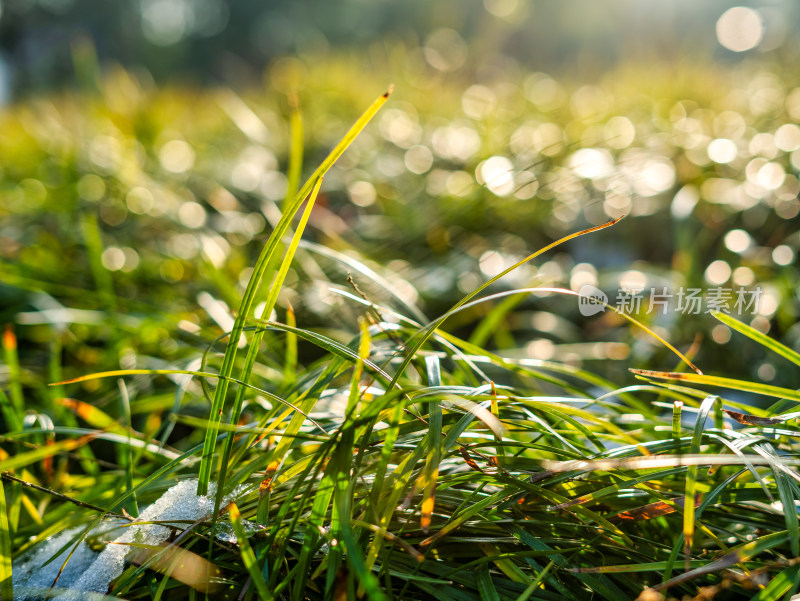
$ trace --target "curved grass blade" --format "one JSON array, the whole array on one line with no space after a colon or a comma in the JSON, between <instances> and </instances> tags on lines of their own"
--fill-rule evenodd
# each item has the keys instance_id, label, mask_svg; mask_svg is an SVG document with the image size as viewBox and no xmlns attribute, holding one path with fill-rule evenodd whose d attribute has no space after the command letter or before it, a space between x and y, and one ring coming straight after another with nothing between
<instances>
[{"instance_id":1,"label":"curved grass blade","mask_svg":"<svg viewBox=\"0 0 800 601\"><path fill-rule=\"evenodd\" d=\"M259 327L285 331L314 344L326 351L354 363L359 360L358 353L347 346L335 340L318 333L290 326L289 325L271 321L259 321ZM367 358L363 359L364 366L386 379L387 382L391 380L391 376L375 363Z\"/></svg>"},{"instance_id":2,"label":"curved grass blade","mask_svg":"<svg viewBox=\"0 0 800 601\"><path fill-rule=\"evenodd\" d=\"M642 469L654 469L683 466L689 466L742 465L747 466L754 465L771 466L777 463L787 466L800 466L800 458L785 457L773 458L752 455L744 456L728 454L701 454L697 455L657 455L626 457L617 457L594 459L579 459L563 461L544 459L540 460L541 467L554 472L585 471L609 471L621 469L635 470Z\"/></svg>"},{"instance_id":3,"label":"curved grass blade","mask_svg":"<svg viewBox=\"0 0 800 601\"><path fill-rule=\"evenodd\" d=\"M462 513L457 516L452 517L450 521L434 534L428 537L419 543L419 547L425 547L430 545L437 540L445 536L469 519L493 504L501 502L514 493L504 490L495 493L471 505Z\"/></svg>"},{"instance_id":4,"label":"curved grass blade","mask_svg":"<svg viewBox=\"0 0 800 601\"><path fill-rule=\"evenodd\" d=\"M79 448L91 441L96 436L92 433L73 439L67 439L55 443L42 446L34 450L8 457L0 461L0 472L11 471L32 464L62 452L71 451Z\"/></svg>"},{"instance_id":5,"label":"curved grass blade","mask_svg":"<svg viewBox=\"0 0 800 601\"><path fill-rule=\"evenodd\" d=\"M296 380L297 376L298 353L297 340L297 336L292 333L287 333L286 337L285 346L284 367L283 374L285 383L290 385ZM296 320L294 310L291 303L287 302L286 315L286 324L291 327L296 327Z\"/></svg>"},{"instance_id":6,"label":"curved grass blade","mask_svg":"<svg viewBox=\"0 0 800 601\"><path fill-rule=\"evenodd\" d=\"M218 373L189 370L183 370L133 369L127 369L93 373L50 385L57 385L68 384L97 379L130 375L162 375L185 374L203 378L219 379L221 381L229 381L243 387L248 388L264 396L269 400L288 406L301 414L312 423L313 423L325 434L325 429L308 416L301 408L270 392L232 377L224 378ZM218 431L221 424L217 424ZM211 419L208 423L210 428Z\"/></svg>"},{"instance_id":7,"label":"curved grass blade","mask_svg":"<svg viewBox=\"0 0 800 601\"><path fill-rule=\"evenodd\" d=\"M786 526L789 536L792 555L796 556L800 555L800 527L795 501L798 496L798 490L795 480L799 477L776 461L771 467L779 498L784 509L783 513ZM779 458L771 444L762 442L754 445L755 450L766 457Z\"/></svg>"},{"instance_id":8,"label":"curved grass blade","mask_svg":"<svg viewBox=\"0 0 800 601\"><path fill-rule=\"evenodd\" d=\"M414 305L409 303L398 290L398 289L382 276L362 262L348 255L314 242L303 240L300 244L301 248L314 253L331 258L350 269L363 275L398 301L419 322L427 321L423 313ZM370 305L368 300L354 298L365 304ZM333 288L334 292L342 293L343 292ZM387 308L381 307L382 311L389 311ZM391 311L398 317L404 317Z\"/></svg>"},{"instance_id":9,"label":"curved grass blade","mask_svg":"<svg viewBox=\"0 0 800 601\"><path fill-rule=\"evenodd\" d=\"M789 399L800 402L800 391L771 385L717 376L709 376L701 374L697 374L674 372L665 372L637 369L630 369L631 372L646 379L651 378L662 380L680 381L754 393L773 397Z\"/></svg>"},{"instance_id":10,"label":"curved grass blade","mask_svg":"<svg viewBox=\"0 0 800 601\"><path fill-rule=\"evenodd\" d=\"M448 311L428 325L418 334L416 342L409 348L403 361L396 371L391 383L391 388L396 384L419 350L433 334L451 315L481 292L512 271L542 254L574 238L600 230L614 225L623 217L619 217L604 224L576 232L563 237L531 254L495 276L491 278L461 299Z\"/></svg>"},{"instance_id":11,"label":"curved grass blade","mask_svg":"<svg viewBox=\"0 0 800 601\"><path fill-rule=\"evenodd\" d=\"M474 306L480 303L499 298L524 292L526 293L539 292L550 292L575 296L582 298L583 296L578 292L569 289L549 287L537 287L533 288L526 288L500 292L476 300L469 303L465 303L449 311L447 316L451 315ZM600 303L608 309L612 310L633 324L645 331L669 349L698 374L702 374L701 370L682 353L661 336L641 322L612 305L605 303ZM591 229L571 235L572 237L595 230ZM601 227L607 227L617 222L608 223ZM486 284L480 289L472 294L473 296L480 290L486 287Z\"/></svg>"},{"instance_id":12,"label":"curved grass blade","mask_svg":"<svg viewBox=\"0 0 800 601\"><path fill-rule=\"evenodd\" d=\"M198 478L198 494L206 495L211 475L218 430L216 426L221 422L230 378L238 350L238 342L243 332L245 321L250 315L256 295L283 237L301 206L319 180L345 151L388 99L391 89L376 100L361 116L303 186L290 204L288 204L257 261L238 310L220 370L220 383L216 390L210 414L212 422L206 432L205 440Z\"/></svg>"},{"instance_id":13,"label":"curved grass blade","mask_svg":"<svg viewBox=\"0 0 800 601\"><path fill-rule=\"evenodd\" d=\"M784 543L788 538L788 533L784 530L760 537L737 547L722 557L703 566L687 572L651 588L657 591L663 590L680 583L688 581L703 575L716 572L746 561L763 551Z\"/></svg>"},{"instance_id":14,"label":"curved grass blade","mask_svg":"<svg viewBox=\"0 0 800 601\"><path fill-rule=\"evenodd\" d=\"M729 327L741 333L762 345L772 351L782 356L796 365L800 366L800 353L799 353L748 325L724 313L713 311L710 313L718 320Z\"/></svg>"}]
</instances>

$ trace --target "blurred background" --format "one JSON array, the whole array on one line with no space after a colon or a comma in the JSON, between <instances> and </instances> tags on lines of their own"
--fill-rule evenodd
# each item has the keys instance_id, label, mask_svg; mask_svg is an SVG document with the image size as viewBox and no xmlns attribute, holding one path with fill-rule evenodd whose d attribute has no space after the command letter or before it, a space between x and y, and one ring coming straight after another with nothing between
<instances>
[{"instance_id":1,"label":"blurred background","mask_svg":"<svg viewBox=\"0 0 800 601\"><path fill-rule=\"evenodd\" d=\"M658 2L654 0L572 0L557 3L525 0L409 0L405 2L349 0L333 3L316 0L258 2L254 0L136 0L122 4L101 0L3 0L0 22L4 98L74 82L74 45L79 38L91 40L101 61L113 61L129 68L145 68L159 85L178 81L204 84L251 85L260 81L264 68L279 56L295 56L314 61L343 52L366 57L401 42L416 55L421 49L426 62L437 71L453 74L466 81L476 77L491 78L497 61L530 71L544 70L560 76L592 78L621 65L651 61L712 61L731 66L746 57L737 54L748 51L747 59L790 60L797 47L798 6L787 0L762 0L727 13L733 3L723 0Z\"/></svg>"},{"instance_id":2,"label":"blurred background","mask_svg":"<svg viewBox=\"0 0 800 601\"><path fill-rule=\"evenodd\" d=\"M618 225L559 247L505 277L494 289L597 286L614 302L627 291L644 295L637 317L691 356L704 371L797 387L798 374L706 313L678 308L678 290L729 290L731 315L799 350L797 255L800 244L800 79L797 75L800 6L787 0L735 3L725 1L585 0L300 1L208 0L0 0L0 319L18 339L24 378L33 398L52 396L42 383L101 369L184 366L228 327L253 265L286 195L291 106L298 106L303 118L304 174L310 174L362 110L391 84L397 86L388 104L327 178L305 244L280 299L279 320L290 303L300 323L349 341L361 308L335 290L348 291L347 272L370 298L416 320L433 319L482 282L560 236L625 215ZM633 382L628 367L676 368L675 356L610 311L584 317L574 297L540 292L484 303L451 319L449 328L483 346L530 359L565 361L609 377L619 385ZM651 289L672 295L667 310L647 306ZM737 291L760 294L758 306L734 308Z\"/></svg>"}]
</instances>

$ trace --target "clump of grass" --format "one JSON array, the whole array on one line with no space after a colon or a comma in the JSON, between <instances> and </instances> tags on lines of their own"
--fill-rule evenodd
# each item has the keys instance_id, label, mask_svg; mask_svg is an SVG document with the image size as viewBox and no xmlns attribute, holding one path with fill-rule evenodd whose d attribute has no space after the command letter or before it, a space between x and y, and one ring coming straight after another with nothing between
<instances>
[{"instance_id":1,"label":"clump of grass","mask_svg":"<svg viewBox=\"0 0 800 601\"><path fill-rule=\"evenodd\" d=\"M214 589L216 597L234 599L438 599L442 600L619 599L723 594L736 598L780 599L794 594L798 579L797 461L796 390L698 373L638 371L639 383L622 388L581 367L556 362L500 356L445 330L446 320L469 302L492 303L493 297L475 298L503 275L561 243L582 234L605 235L602 225L562 238L493 277L430 323L416 311L363 294L359 282L395 290L361 263L306 242L302 251L342 263L353 274L350 285L328 285L360 315L359 327L346 338L296 323L290 305L280 303L281 292L327 170L386 101L381 95L296 194L290 185L283 211L253 269L231 327L221 339L205 341L185 368L132 368L87 375L57 384L63 391L83 396L77 385L115 378L120 420L98 405L62 396L58 404L72 415L72 423L48 422L46 413L25 413L21 402L13 331L3 338L12 385L0 399L9 431L3 440L20 451L0 457L4 493L0 510L0 592L11 599L13 580L9 554L21 559L53 534L79 526L73 546L107 515L130 520L177 482L198 478L197 495L214 494L212 515L178 527L164 549L151 549L114 580L109 596L137 599L194 599ZM163 557L199 558L213 565L214 587L173 577L178 562ZM730 317L718 315L719 321L800 366L797 353ZM780 399L762 410L725 395L730 389ZM174 399L152 383L170 377ZM145 412L162 411L166 418L149 424ZM712 385L719 395L697 389Z\"/></svg>"}]
</instances>

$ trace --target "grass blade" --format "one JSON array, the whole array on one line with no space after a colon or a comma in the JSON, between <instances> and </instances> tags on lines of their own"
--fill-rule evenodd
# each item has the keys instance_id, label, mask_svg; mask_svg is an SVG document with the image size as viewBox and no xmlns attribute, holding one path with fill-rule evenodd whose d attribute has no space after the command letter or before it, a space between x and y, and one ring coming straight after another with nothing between
<instances>
[{"instance_id":1,"label":"grass blade","mask_svg":"<svg viewBox=\"0 0 800 601\"><path fill-rule=\"evenodd\" d=\"M0 480L0 600L5 601L12 601L14 598L13 593L12 570L12 563L11 559L12 551L10 527L4 487L2 480Z\"/></svg>"},{"instance_id":2,"label":"grass blade","mask_svg":"<svg viewBox=\"0 0 800 601\"><path fill-rule=\"evenodd\" d=\"M246 534L241 522L240 511L235 503L231 503L228 509L232 526L237 539L242 560L258 593L259 598L264 601L270 601L274 598L269 591L265 582L254 553L250 545Z\"/></svg>"},{"instance_id":3,"label":"grass blade","mask_svg":"<svg viewBox=\"0 0 800 601\"><path fill-rule=\"evenodd\" d=\"M799 353L748 325L724 313L713 311L712 315L724 324L748 337L774 352L782 356L796 365L800 366L800 353Z\"/></svg>"},{"instance_id":4,"label":"grass blade","mask_svg":"<svg viewBox=\"0 0 800 601\"><path fill-rule=\"evenodd\" d=\"M220 381L215 392L210 415L210 424L206 433L198 480L198 494L207 494L210 480L219 424L222 420L229 379L232 374L238 349L238 342L244 328L245 321L250 315L257 292L278 247L290 224L303 202L321 178L344 152L384 104L391 92L391 88L376 100L361 116L299 191L294 200L287 206L257 261L241 302L229 339L220 372Z\"/></svg>"},{"instance_id":5,"label":"grass blade","mask_svg":"<svg viewBox=\"0 0 800 601\"><path fill-rule=\"evenodd\" d=\"M428 431L427 435L428 445L428 454L424 469L418 484L423 490L420 524L422 531L426 534L431 524L431 518L435 501L434 493L439 469L442 441L442 409L440 400L434 400L429 405ZM441 385L441 372L438 356L429 356L425 358L427 368L429 385L432 387Z\"/></svg>"},{"instance_id":6,"label":"grass blade","mask_svg":"<svg viewBox=\"0 0 800 601\"><path fill-rule=\"evenodd\" d=\"M309 197L297 228L279 269L264 307L261 318L263 319L271 314L277 300L278 293L284 282L306 224L309 218L320 189L322 182L321 176L316 182ZM226 438L222 456L217 484L214 516L218 513L223 496L229 461L234 440L233 434L229 434ZM257 329L254 333L239 379L243 382L248 382L257 357L265 330ZM239 386L236 395L229 422L233 426L239 421L247 387ZM215 425L218 431L219 423Z\"/></svg>"},{"instance_id":7,"label":"grass blade","mask_svg":"<svg viewBox=\"0 0 800 601\"><path fill-rule=\"evenodd\" d=\"M491 578L489 571L488 565L484 563L478 566L475 571L478 591L482 601L500 601L500 598Z\"/></svg>"},{"instance_id":8,"label":"grass blade","mask_svg":"<svg viewBox=\"0 0 800 601\"><path fill-rule=\"evenodd\" d=\"M652 378L662 380L673 380L748 392L774 397L789 399L800 402L800 391L760 383L717 376L711 376L700 374L673 372L665 372L637 369L630 369L631 372L646 379Z\"/></svg>"},{"instance_id":9,"label":"grass blade","mask_svg":"<svg viewBox=\"0 0 800 601\"><path fill-rule=\"evenodd\" d=\"M691 553L695 521L695 493L697 486L698 465L688 466L686 477L683 511L683 525L686 569L688 572ZM702 437L707 416L719 398L709 394L702 403L695 424L689 454L695 454L699 453Z\"/></svg>"},{"instance_id":10,"label":"grass blade","mask_svg":"<svg viewBox=\"0 0 800 601\"><path fill-rule=\"evenodd\" d=\"M92 433L75 439L68 439L57 442L53 444L48 444L31 451L24 453L17 454L0 461L0 471L12 471L29 465L60 453L74 450L86 444L95 437Z\"/></svg>"},{"instance_id":11,"label":"grass blade","mask_svg":"<svg viewBox=\"0 0 800 601\"><path fill-rule=\"evenodd\" d=\"M397 370L391 384L391 388L395 385L418 351L441 325L455 312L481 292L512 271L542 254L574 238L600 230L614 225L623 217L619 217L607 223L567 235L529 255L484 283L465 296L440 317L427 326L418 334L416 342L409 348L403 361Z\"/></svg>"},{"instance_id":12,"label":"grass blade","mask_svg":"<svg viewBox=\"0 0 800 601\"><path fill-rule=\"evenodd\" d=\"M527 601L534 592L540 587L542 582L554 565L555 565L555 561L550 561L544 569L538 574L536 578L516 600L517 601Z\"/></svg>"},{"instance_id":13,"label":"grass blade","mask_svg":"<svg viewBox=\"0 0 800 601\"><path fill-rule=\"evenodd\" d=\"M0 390L0 403L2 403L4 416L8 420L7 424L10 429L16 430L21 429L24 412L24 400L20 378L20 368L17 347L17 340L12 324L5 324L2 336L2 343L4 360L8 370L9 390L8 397Z\"/></svg>"},{"instance_id":14,"label":"grass blade","mask_svg":"<svg viewBox=\"0 0 800 601\"><path fill-rule=\"evenodd\" d=\"M772 601L780 598L785 595L791 596L796 591L800 581L800 565L793 565L786 568L771 579L769 583L754 596L750 601Z\"/></svg>"}]
</instances>

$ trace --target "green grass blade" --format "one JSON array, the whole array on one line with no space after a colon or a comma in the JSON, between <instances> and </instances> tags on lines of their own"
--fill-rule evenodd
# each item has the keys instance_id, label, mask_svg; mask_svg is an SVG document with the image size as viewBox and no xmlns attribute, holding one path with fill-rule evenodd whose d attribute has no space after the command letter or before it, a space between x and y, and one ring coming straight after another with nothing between
<instances>
[{"instance_id":1,"label":"green grass blade","mask_svg":"<svg viewBox=\"0 0 800 601\"><path fill-rule=\"evenodd\" d=\"M297 377L298 352L297 337L293 332L286 332L285 345L284 368L283 373L285 386L293 384ZM296 320L294 310L291 303L287 303L286 314L286 323L288 327L296 328Z\"/></svg>"},{"instance_id":2,"label":"green grass blade","mask_svg":"<svg viewBox=\"0 0 800 601\"><path fill-rule=\"evenodd\" d=\"M409 348L403 361L398 368L392 381L391 386L395 385L418 351L441 325L455 312L481 292L506 275L526 263L546 252L572 239L615 225L621 217L604 224L576 232L563 237L531 254L482 284L464 297L440 317L424 328L419 334L415 343Z\"/></svg>"},{"instance_id":3,"label":"green grass blade","mask_svg":"<svg viewBox=\"0 0 800 601\"><path fill-rule=\"evenodd\" d=\"M389 515L380 516L380 497L384 486L386 474L398 435L403 409L402 404L396 403L393 408L382 447L379 461L376 470L376 474L369 498L369 506L375 522L381 521L381 526L378 526L366 559L367 569L371 570L379 554L386 532L385 524L389 521Z\"/></svg>"},{"instance_id":4,"label":"green grass blade","mask_svg":"<svg viewBox=\"0 0 800 601\"><path fill-rule=\"evenodd\" d=\"M776 486L783 509L784 519L790 541L791 551L794 556L800 555L800 526L796 509L795 500L797 496L797 486L794 479L797 476L780 463L774 448L768 443L758 443L754 448L764 456L775 458L776 462L771 467Z\"/></svg>"},{"instance_id":5,"label":"green grass blade","mask_svg":"<svg viewBox=\"0 0 800 601\"><path fill-rule=\"evenodd\" d=\"M262 319L271 314L277 300L278 293L285 279L297 248L298 244L309 218L319 192L322 182L321 176L315 184L309 197L297 228L274 281L262 313ZM227 476L228 465L235 436L229 434L225 441L217 484L214 515L217 515L224 492L225 481ZM265 330L257 329L254 333L239 379L243 382L248 382L258 355ZM236 395L229 422L232 426L238 423L241 413L247 388L239 385ZM220 425L216 424L217 432Z\"/></svg>"},{"instance_id":6,"label":"green grass blade","mask_svg":"<svg viewBox=\"0 0 800 601\"><path fill-rule=\"evenodd\" d=\"M136 517L140 514L134 489L134 471L135 467L132 446L133 431L132 424L130 400L128 390L123 380L119 378L118 383L120 394L120 399L124 422L128 440L128 444L119 452L119 462L125 471L125 480L126 492L130 492L132 495L131 499L126 508L131 515Z\"/></svg>"},{"instance_id":7,"label":"green grass blade","mask_svg":"<svg viewBox=\"0 0 800 601\"><path fill-rule=\"evenodd\" d=\"M488 565L484 563L477 566L475 572L478 591L482 601L500 601L500 598L491 578L489 571Z\"/></svg>"},{"instance_id":8,"label":"green grass blade","mask_svg":"<svg viewBox=\"0 0 800 601\"><path fill-rule=\"evenodd\" d=\"M55 443L42 446L34 450L8 457L0 461L0 471L12 471L32 464L60 453L74 450L86 444L94 437L90 434L76 439L66 439Z\"/></svg>"},{"instance_id":9,"label":"green grass blade","mask_svg":"<svg viewBox=\"0 0 800 601\"><path fill-rule=\"evenodd\" d=\"M787 599L787 596L791 596L797 589L800 584L800 565L793 565L786 568L771 579L769 583L754 596L750 601L772 601L782 598Z\"/></svg>"},{"instance_id":10,"label":"green grass blade","mask_svg":"<svg viewBox=\"0 0 800 601\"><path fill-rule=\"evenodd\" d=\"M18 419L18 415L22 415L22 413L17 411L7 395L0 388L0 410L7 425L7 431L18 431L22 429L22 420Z\"/></svg>"},{"instance_id":11,"label":"green grass blade","mask_svg":"<svg viewBox=\"0 0 800 601\"><path fill-rule=\"evenodd\" d=\"M493 504L500 502L513 493L506 491L499 491L471 505L462 513L452 518L449 522L433 535L420 542L419 546L423 547L427 546L446 535L469 519Z\"/></svg>"},{"instance_id":12,"label":"green grass blade","mask_svg":"<svg viewBox=\"0 0 800 601\"><path fill-rule=\"evenodd\" d=\"M677 440L681 438L681 421L682 409L684 404L683 401L677 400L673 402L672 434L673 438Z\"/></svg>"},{"instance_id":13,"label":"green grass blade","mask_svg":"<svg viewBox=\"0 0 800 601\"><path fill-rule=\"evenodd\" d=\"M691 553L695 523L695 493L697 485L698 466L692 465L687 468L685 487L683 513L683 527L686 569L688 572ZM698 454L699 452L706 420L709 413L717 401L718 397L709 394L702 403L695 423L689 454Z\"/></svg>"},{"instance_id":14,"label":"green grass blade","mask_svg":"<svg viewBox=\"0 0 800 601\"><path fill-rule=\"evenodd\" d=\"M3 331L2 338L3 356L8 371L9 393L8 397L0 391L4 415L8 420L7 425L9 429L18 430L22 428L22 422L25 411L24 400L20 375L20 369L17 345L17 340L12 324L6 324Z\"/></svg>"},{"instance_id":15,"label":"green grass blade","mask_svg":"<svg viewBox=\"0 0 800 601\"><path fill-rule=\"evenodd\" d=\"M283 324L276 322L266 321L268 322L259 322L260 326L285 331L314 344L320 348L341 358L351 362L355 362L359 360L358 353L354 351L349 347L321 334L307 330L292 327L287 324ZM391 376L371 360L364 358L363 361L365 366L386 380L387 382L391 380Z\"/></svg>"},{"instance_id":16,"label":"green grass blade","mask_svg":"<svg viewBox=\"0 0 800 601\"><path fill-rule=\"evenodd\" d=\"M796 365L800 366L800 353L799 353L746 324L724 313L712 311L712 315L718 320L729 327L741 333L762 345L772 351L782 356Z\"/></svg>"},{"instance_id":17,"label":"green grass blade","mask_svg":"<svg viewBox=\"0 0 800 601\"><path fill-rule=\"evenodd\" d=\"M10 527L4 487L2 480L0 480L0 600L5 601L13 601L12 564L11 558L12 554L12 549Z\"/></svg>"},{"instance_id":18,"label":"green grass blade","mask_svg":"<svg viewBox=\"0 0 800 601\"><path fill-rule=\"evenodd\" d=\"M210 425L206 432L205 440L198 478L198 493L203 495L207 493L211 475L218 430L217 426L222 420L229 382L238 350L238 344L246 319L250 316L256 295L283 237L303 202L321 178L350 145L388 99L391 89L374 101L361 116L299 191L292 203L286 206L281 218L270 236L255 265L237 313L220 370L221 379L216 389L210 413Z\"/></svg>"},{"instance_id":19,"label":"green grass blade","mask_svg":"<svg viewBox=\"0 0 800 601\"><path fill-rule=\"evenodd\" d=\"M427 432L428 454L424 469L417 486L423 489L420 526L423 532L426 534L431 524L431 518L435 501L434 493L436 486L440 461L442 444L442 409L440 400L434 400L429 405L428 434ZM425 359L427 367L429 386L441 386L441 372L439 359L435 356L427 356Z\"/></svg>"},{"instance_id":20,"label":"green grass blade","mask_svg":"<svg viewBox=\"0 0 800 601\"><path fill-rule=\"evenodd\" d=\"M686 382L754 393L772 397L791 399L800 402L800 391L760 383L734 379L725 377L676 372L665 372L637 369L630 369L631 372L646 379L652 378L662 380L670 380Z\"/></svg>"},{"instance_id":21,"label":"green grass blade","mask_svg":"<svg viewBox=\"0 0 800 601\"><path fill-rule=\"evenodd\" d=\"M235 503L231 503L229 507L229 512L231 523L239 545L240 556L258 593L259 598L263 601L270 601L274 598L268 589L257 560L248 540L247 536L241 522L241 518L239 510Z\"/></svg>"},{"instance_id":22,"label":"green grass blade","mask_svg":"<svg viewBox=\"0 0 800 601\"><path fill-rule=\"evenodd\" d=\"M549 572L555 565L555 561L550 561L545 567L536 577L525 590L515 601L527 601L536 590L540 587L542 582Z\"/></svg>"},{"instance_id":23,"label":"green grass blade","mask_svg":"<svg viewBox=\"0 0 800 601\"><path fill-rule=\"evenodd\" d=\"M357 415L361 392L361 381L364 369L364 361L370 352L370 339L368 323L363 317L360 321L360 336L358 348L358 359L353 368L347 404L339 442L335 447L331 463L335 470L335 482L331 526L331 536L336 539L342 539L345 531L351 528L353 505L353 488L355 483L351 475L357 472L353 467L353 454L356 437L354 420ZM329 555L328 576L327 581L329 589L334 586L343 558L343 549L337 546L331 548ZM354 550L348 549L348 555Z\"/></svg>"},{"instance_id":24,"label":"green grass blade","mask_svg":"<svg viewBox=\"0 0 800 601\"><path fill-rule=\"evenodd\" d=\"M306 521L303 542L298 561L298 572L302 581L305 581L312 554L316 549L321 533L324 529L336 484L336 468L331 460L326 468L321 481L315 491L310 515ZM293 598L297 601L301 600L304 593L304 587L298 585L294 590Z\"/></svg>"}]
</instances>

